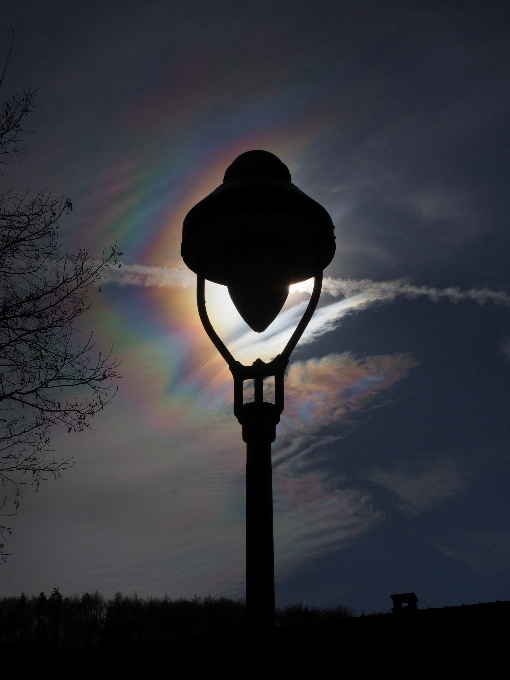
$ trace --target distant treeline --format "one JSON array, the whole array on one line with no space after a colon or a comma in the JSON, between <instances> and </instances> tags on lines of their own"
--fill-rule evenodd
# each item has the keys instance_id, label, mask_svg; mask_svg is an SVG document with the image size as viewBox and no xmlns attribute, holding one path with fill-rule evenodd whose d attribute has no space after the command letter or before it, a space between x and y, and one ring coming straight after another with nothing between
<instances>
[{"instance_id":1,"label":"distant treeline","mask_svg":"<svg viewBox=\"0 0 510 680\"><path fill-rule=\"evenodd\" d=\"M4 649L29 649L43 653L59 653L102 646L109 647L116 644L139 643L203 635L237 633L245 629L246 608L244 601L225 598L197 597L190 600L163 598L141 598L136 595L128 597L118 593L111 599L106 599L99 592L64 597L56 587L48 597L43 593L36 597L21 596L0 598L0 646ZM335 621L353 616L352 610L342 606L323 609L296 604L276 610L276 624L284 626Z\"/></svg>"}]
</instances>

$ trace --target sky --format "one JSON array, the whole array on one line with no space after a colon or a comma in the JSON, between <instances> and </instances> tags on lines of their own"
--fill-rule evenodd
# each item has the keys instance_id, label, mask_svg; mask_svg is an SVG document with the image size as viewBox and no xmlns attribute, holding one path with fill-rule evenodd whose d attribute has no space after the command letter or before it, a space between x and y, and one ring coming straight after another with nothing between
<instances>
[{"instance_id":1,"label":"sky","mask_svg":"<svg viewBox=\"0 0 510 680\"><path fill-rule=\"evenodd\" d=\"M471 1L214 0L28 1L3 3L0 12L0 57L5 60L14 30L14 43L2 95L32 87L38 90L36 111L30 115L26 155L3 170L2 190L45 190L72 199L74 211L62 220L62 248L87 247L94 258L116 243L123 263L93 296L82 330L93 330L97 350L109 351L121 362L118 394L84 434L53 430L52 448L75 465L36 490L27 487L6 548L11 554L0 568L0 595L37 594L58 587L64 595L94 591L168 597L244 596L244 444L232 408L232 377L200 326L195 300L195 280L180 258L181 221L192 206L220 184L226 167L242 152L260 148L276 154L289 168L296 185L328 209L336 228L337 252L326 272L319 308L291 360L286 379L286 406L273 447L276 604L346 605L358 612L389 611L392 593L415 591L423 608L510 599L510 433L508 415L510 387L509 171L509 11L506 3ZM205 291L211 319L231 350L245 363L279 353L305 305L311 288L305 283L294 288L279 318L261 335L251 332L235 314L224 287L208 284Z\"/></svg>"}]
</instances>

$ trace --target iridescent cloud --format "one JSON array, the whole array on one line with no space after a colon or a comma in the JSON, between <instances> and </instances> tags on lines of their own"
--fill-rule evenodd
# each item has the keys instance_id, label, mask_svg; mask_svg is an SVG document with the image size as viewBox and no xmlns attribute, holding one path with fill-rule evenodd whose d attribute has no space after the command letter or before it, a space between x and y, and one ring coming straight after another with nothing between
<instances>
[{"instance_id":1,"label":"iridescent cloud","mask_svg":"<svg viewBox=\"0 0 510 680\"><path fill-rule=\"evenodd\" d=\"M334 355L292 364L286 380L286 407L273 451L276 542L278 562L287 565L337 548L371 527L382 515L372 504L370 495L342 485L328 473L320 473L316 467L320 457L307 455L312 451L341 437L346 427L355 425L354 414L358 414L371 405L394 384L405 377L416 362L407 355L379 356L356 359L348 354ZM326 429L335 426L334 435Z\"/></svg>"}]
</instances>

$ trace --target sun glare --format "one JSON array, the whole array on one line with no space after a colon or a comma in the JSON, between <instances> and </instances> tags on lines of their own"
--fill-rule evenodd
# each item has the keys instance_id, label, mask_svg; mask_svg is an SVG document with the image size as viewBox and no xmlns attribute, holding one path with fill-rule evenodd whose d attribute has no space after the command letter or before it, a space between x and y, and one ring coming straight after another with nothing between
<instances>
[{"instance_id":1,"label":"sun glare","mask_svg":"<svg viewBox=\"0 0 510 680\"><path fill-rule=\"evenodd\" d=\"M288 299L282 310L273 323L262 333L256 333L247 325L237 311L230 297L227 287L206 280L206 303L208 315L215 330L238 360L249 366L257 357L267 361L281 352L300 318L307 303L300 299ZM289 297L293 294L312 293L314 280L310 279L303 282L291 285L289 291Z\"/></svg>"},{"instance_id":2,"label":"sun glare","mask_svg":"<svg viewBox=\"0 0 510 680\"><path fill-rule=\"evenodd\" d=\"M249 328L237 311L230 297L228 290L226 286L206 281L206 299L207 311L213 326L222 338L226 338L231 337L241 331Z\"/></svg>"},{"instance_id":3,"label":"sun glare","mask_svg":"<svg viewBox=\"0 0 510 680\"><path fill-rule=\"evenodd\" d=\"M314 277L309 279L295 284L290 285L289 290L289 294L298 293L312 293L313 288L314 284Z\"/></svg>"}]
</instances>

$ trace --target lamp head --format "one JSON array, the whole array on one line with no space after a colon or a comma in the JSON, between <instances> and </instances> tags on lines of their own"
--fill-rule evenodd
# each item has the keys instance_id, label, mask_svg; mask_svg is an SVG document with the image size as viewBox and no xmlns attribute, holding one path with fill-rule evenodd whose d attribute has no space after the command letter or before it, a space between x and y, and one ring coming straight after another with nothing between
<instances>
[{"instance_id":1,"label":"lamp head","mask_svg":"<svg viewBox=\"0 0 510 680\"><path fill-rule=\"evenodd\" d=\"M226 286L239 313L252 329L258 332L265 330L276 317L286 301L290 284L299 282L314 276L314 257L316 241L320 249L322 268L326 267L331 261L335 252L334 226L327 211L293 184L289 170L274 154L258 150L243 153L227 168L222 184L190 210L184 220L181 253L184 261L191 270L209 280Z\"/></svg>"}]
</instances>

